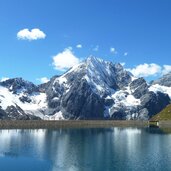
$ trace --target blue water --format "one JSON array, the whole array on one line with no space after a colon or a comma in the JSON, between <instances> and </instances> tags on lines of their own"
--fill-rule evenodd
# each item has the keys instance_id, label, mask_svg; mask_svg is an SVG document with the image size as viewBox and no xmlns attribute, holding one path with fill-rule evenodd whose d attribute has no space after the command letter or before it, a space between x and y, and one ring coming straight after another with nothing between
<instances>
[{"instance_id":1,"label":"blue water","mask_svg":"<svg viewBox=\"0 0 171 171\"><path fill-rule=\"evenodd\" d=\"M135 128L103 128L98 129L94 128L95 129L67 129L45 130L0 130L0 171L116 171L171 171L171 134L165 132L165 130L157 129L149 129L145 128L141 129Z\"/></svg>"}]
</instances>

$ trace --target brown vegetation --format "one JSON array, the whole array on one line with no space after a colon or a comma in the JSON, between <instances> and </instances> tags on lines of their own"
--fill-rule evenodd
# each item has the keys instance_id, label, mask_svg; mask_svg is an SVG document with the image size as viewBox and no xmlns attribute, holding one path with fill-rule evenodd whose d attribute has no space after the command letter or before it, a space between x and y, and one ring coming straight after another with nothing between
<instances>
[{"instance_id":1,"label":"brown vegetation","mask_svg":"<svg viewBox=\"0 0 171 171\"><path fill-rule=\"evenodd\" d=\"M5 120L1 120L0 123L0 128L3 129L46 129L65 128L88 128L113 127L118 126L116 127L129 126L134 127L132 126L138 127L142 127L148 124L147 121L129 121L103 120L76 120L54 121L36 120L26 120L28 121L18 120L13 121Z\"/></svg>"}]
</instances>

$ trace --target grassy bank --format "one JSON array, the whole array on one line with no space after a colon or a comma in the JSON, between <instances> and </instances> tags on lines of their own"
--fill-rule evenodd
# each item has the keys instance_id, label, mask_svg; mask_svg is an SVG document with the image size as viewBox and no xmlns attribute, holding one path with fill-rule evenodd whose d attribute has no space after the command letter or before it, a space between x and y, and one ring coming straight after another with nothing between
<instances>
[{"instance_id":1,"label":"grassy bank","mask_svg":"<svg viewBox=\"0 0 171 171\"><path fill-rule=\"evenodd\" d=\"M165 108L159 113L155 115L150 119L153 121L171 121L171 105L169 105Z\"/></svg>"},{"instance_id":2,"label":"grassy bank","mask_svg":"<svg viewBox=\"0 0 171 171\"><path fill-rule=\"evenodd\" d=\"M60 121L52 121L38 120L20 121L22 120L13 121L5 120L1 120L0 123L0 129L46 129L65 128L91 128L114 127L143 127L148 125L148 122L146 121L125 121L107 120L80 120L74 121L76 120Z\"/></svg>"}]
</instances>

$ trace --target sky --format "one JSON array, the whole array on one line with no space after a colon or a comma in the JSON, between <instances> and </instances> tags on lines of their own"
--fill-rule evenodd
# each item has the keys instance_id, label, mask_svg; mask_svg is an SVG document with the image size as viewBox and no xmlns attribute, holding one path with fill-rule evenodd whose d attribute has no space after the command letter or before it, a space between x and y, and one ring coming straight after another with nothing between
<instances>
[{"instance_id":1,"label":"sky","mask_svg":"<svg viewBox=\"0 0 171 171\"><path fill-rule=\"evenodd\" d=\"M0 79L3 80L7 78L22 77L37 84L48 81L52 76L61 74L74 65L85 59L91 55L101 58L108 61L119 62L128 70L138 77L142 76L149 80L155 79L171 71L171 0L23 0L0 0Z\"/></svg>"}]
</instances>

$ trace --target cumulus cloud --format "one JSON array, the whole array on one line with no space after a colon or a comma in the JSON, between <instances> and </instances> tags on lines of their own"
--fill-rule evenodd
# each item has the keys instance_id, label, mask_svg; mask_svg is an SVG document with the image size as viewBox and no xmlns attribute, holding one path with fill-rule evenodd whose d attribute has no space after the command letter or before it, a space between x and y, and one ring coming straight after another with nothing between
<instances>
[{"instance_id":1,"label":"cumulus cloud","mask_svg":"<svg viewBox=\"0 0 171 171\"><path fill-rule=\"evenodd\" d=\"M42 83L46 83L50 80L46 77L44 77L36 79Z\"/></svg>"},{"instance_id":2,"label":"cumulus cloud","mask_svg":"<svg viewBox=\"0 0 171 171\"><path fill-rule=\"evenodd\" d=\"M76 45L76 48L82 48L82 46L83 45L80 44Z\"/></svg>"},{"instance_id":3,"label":"cumulus cloud","mask_svg":"<svg viewBox=\"0 0 171 171\"><path fill-rule=\"evenodd\" d=\"M124 56L127 56L128 54L128 52L126 52L125 51Z\"/></svg>"},{"instance_id":4,"label":"cumulus cloud","mask_svg":"<svg viewBox=\"0 0 171 171\"><path fill-rule=\"evenodd\" d=\"M134 68L130 69L131 68L127 69L125 69L131 72L134 76L138 77L142 77L157 76L161 76L166 74L170 72L171 72L171 65L165 65L161 66L157 64L153 63L149 64L146 63L138 65Z\"/></svg>"},{"instance_id":5,"label":"cumulus cloud","mask_svg":"<svg viewBox=\"0 0 171 171\"><path fill-rule=\"evenodd\" d=\"M115 48L113 47L111 47L110 50L111 53L116 54L117 54L117 52Z\"/></svg>"},{"instance_id":6,"label":"cumulus cloud","mask_svg":"<svg viewBox=\"0 0 171 171\"><path fill-rule=\"evenodd\" d=\"M9 79L8 77L3 77L0 79L0 83L1 82L5 81Z\"/></svg>"},{"instance_id":7,"label":"cumulus cloud","mask_svg":"<svg viewBox=\"0 0 171 171\"><path fill-rule=\"evenodd\" d=\"M93 51L98 51L99 49L99 45L96 45L93 49Z\"/></svg>"},{"instance_id":8,"label":"cumulus cloud","mask_svg":"<svg viewBox=\"0 0 171 171\"><path fill-rule=\"evenodd\" d=\"M64 71L74 66L75 65L77 65L80 61L80 59L76 57L70 48L65 48L63 52L56 54L58 55L53 56L53 63L54 69L62 71Z\"/></svg>"},{"instance_id":9,"label":"cumulus cloud","mask_svg":"<svg viewBox=\"0 0 171 171\"><path fill-rule=\"evenodd\" d=\"M162 71L162 67L156 64L152 63L151 64L143 63L145 64L141 64L132 69L126 69L129 71L135 76L138 77L145 77L154 76L161 73Z\"/></svg>"},{"instance_id":10,"label":"cumulus cloud","mask_svg":"<svg viewBox=\"0 0 171 171\"><path fill-rule=\"evenodd\" d=\"M44 32L37 28L35 28L31 30L30 30L26 28L27 29L20 30L17 34L17 38L21 40L27 40L31 41L32 40L45 39L46 35Z\"/></svg>"}]
</instances>

